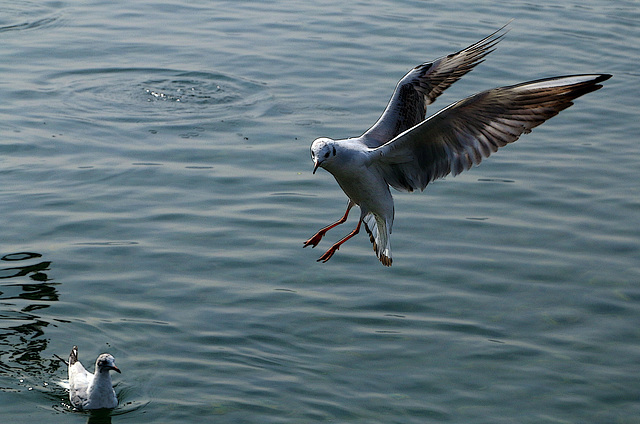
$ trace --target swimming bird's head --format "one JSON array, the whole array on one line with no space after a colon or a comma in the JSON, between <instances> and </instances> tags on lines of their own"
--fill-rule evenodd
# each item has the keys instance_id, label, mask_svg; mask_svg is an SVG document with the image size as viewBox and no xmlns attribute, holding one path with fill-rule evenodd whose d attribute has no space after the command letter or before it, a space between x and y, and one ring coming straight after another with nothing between
<instances>
[{"instance_id":1,"label":"swimming bird's head","mask_svg":"<svg viewBox=\"0 0 640 424\"><path fill-rule=\"evenodd\" d=\"M336 156L336 152L335 141L332 139L324 137L315 139L311 146L311 157L314 162L314 166L313 173L315 173L318 167L326 168L326 165L331 163L332 159Z\"/></svg>"},{"instance_id":2,"label":"swimming bird's head","mask_svg":"<svg viewBox=\"0 0 640 424\"><path fill-rule=\"evenodd\" d=\"M97 358L96 363L96 371L101 373L110 371L111 370L121 373L119 369L115 364L115 359L112 355L107 353L103 353Z\"/></svg>"}]
</instances>

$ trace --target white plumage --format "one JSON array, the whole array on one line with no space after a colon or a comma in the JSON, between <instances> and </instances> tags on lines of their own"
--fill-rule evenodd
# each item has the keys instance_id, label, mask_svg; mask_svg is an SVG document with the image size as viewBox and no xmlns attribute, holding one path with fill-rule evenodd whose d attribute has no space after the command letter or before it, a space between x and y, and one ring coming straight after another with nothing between
<instances>
[{"instance_id":1,"label":"white plumage","mask_svg":"<svg viewBox=\"0 0 640 424\"><path fill-rule=\"evenodd\" d=\"M113 356L107 353L101 354L97 359L95 365L95 372L92 374L88 372L78 360L78 349L75 345L71 351L68 362L69 392L70 401L73 407L78 409L89 410L108 408L109 409L115 408L119 404L111 381L110 371L121 372L115 364L115 360Z\"/></svg>"},{"instance_id":2,"label":"white plumage","mask_svg":"<svg viewBox=\"0 0 640 424\"><path fill-rule=\"evenodd\" d=\"M394 216L394 207L389 185L400 191L422 190L432 181L450 174L456 175L478 164L485 158L573 104L574 99L602 87L598 83L611 78L610 74L574 75L549 78L488 90L466 98L451 105L426 119L426 108L448 87L483 61L504 35L504 27L484 39L458 52L415 67L400 80L383 114L373 126L359 137L336 140L324 137L314 140L311 146L311 156L314 163L314 174L319 166L330 172L349 199L347 210L341 219L319 231L304 243L304 247L317 245L328 230L346 221L351 208L357 204L362 210L357 226L353 231L331 246L317 261L327 262L344 242L358 233L363 221L377 256L383 265L390 266L392 262L390 240Z\"/></svg>"}]
</instances>

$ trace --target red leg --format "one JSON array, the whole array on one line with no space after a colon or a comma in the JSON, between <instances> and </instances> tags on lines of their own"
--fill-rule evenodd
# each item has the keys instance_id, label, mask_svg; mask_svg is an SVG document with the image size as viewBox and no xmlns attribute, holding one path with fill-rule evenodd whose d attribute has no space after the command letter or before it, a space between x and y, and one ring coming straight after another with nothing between
<instances>
[{"instance_id":1,"label":"red leg","mask_svg":"<svg viewBox=\"0 0 640 424\"><path fill-rule=\"evenodd\" d=\"M342 244L354 236L359 232L362 221L363 220L359 220L357 227L353 231L343 238L330 247L317 261L327 262L334 254L338 250Z\"/></svg>"},{"instance_id":2,"label":"red leg","mask_svg":"<svg viewBox=\"0 0 640 424\"><path fill-rule=\"evenodd\" d=\"M329 230L343 223L347 220L351 208L356 204L351 201L349 201L345 214L337 221L325 227L320 230L313 236L304 243L303 247L306 247L310 245L315 248L319 243L326 233Z\"/></svg>"}]
</instances>

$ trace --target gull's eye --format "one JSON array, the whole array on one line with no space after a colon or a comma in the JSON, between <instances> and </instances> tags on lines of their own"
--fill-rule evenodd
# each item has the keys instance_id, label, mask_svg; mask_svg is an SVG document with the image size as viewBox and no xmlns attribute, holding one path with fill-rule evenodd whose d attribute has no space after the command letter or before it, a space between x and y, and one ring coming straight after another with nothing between
<instances>
[{"instance_id":1,"label":"gull's eye","mask_svg":"<svg viewBox=\"0 0 640 424\"><path fill-rule=\"evenodd\" d=\"M326 152L324 156L324 158L328 158L330 153L328 152Z\"/></svg>"}]
</instances>

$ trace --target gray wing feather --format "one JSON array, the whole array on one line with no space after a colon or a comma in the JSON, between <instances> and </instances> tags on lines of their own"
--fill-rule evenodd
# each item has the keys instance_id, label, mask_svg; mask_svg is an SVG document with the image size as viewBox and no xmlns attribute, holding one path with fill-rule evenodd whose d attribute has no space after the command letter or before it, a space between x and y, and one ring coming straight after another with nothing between
<instances>
[{"instance_id":1,"label":"gray wing feather","mask_svg":"<svg viewBox=\"0 0 640 424\"><path fill-rule=\"evenodd\" d=\"M362 138L370 148L375 148L385 143L401 133L423 121L426 116L426 108L446 89L481 62L485 56L489 54L504 35L506 25L497 31L481 40L464 49L431 62L427 62L417 66L410 71L399 81L393 94L384 112L375 124L363 134Z\"/></svg>"},{"instance_id":2,"label":"gray wing feather","mask_svg":"<svg viewBox=\"0 0 640 424\"><path fill-rule=\"evenodd\" d=\"M608 74L579 75L549 78L485 91L469 97L451 105L395 138L372 152L372 164L378 167L388 184L401 191L411 191L425 188L429 182L450 174L456 175L480 163L482 159L506 145L515 141L524 133L528 133L534 128L573 104L572 100L602 87L598 83L611 78Z\"/></svg>"}]
</instances>

